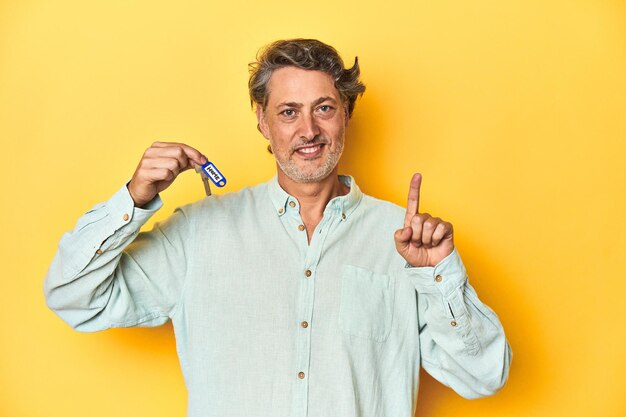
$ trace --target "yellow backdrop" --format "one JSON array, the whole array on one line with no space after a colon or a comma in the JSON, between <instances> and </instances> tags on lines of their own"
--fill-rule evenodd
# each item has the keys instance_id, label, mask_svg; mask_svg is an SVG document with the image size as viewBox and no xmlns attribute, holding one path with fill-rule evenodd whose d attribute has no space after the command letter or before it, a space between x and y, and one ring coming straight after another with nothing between
<instances>
[{"instance_id":1,"label":"yellow backdrop","mask_svg":"<svg viewBox=\"0 0 626 417\"><path fill-rule=\"evenodd\" d=\"M348 63L358 54L368 89L351 120L341 172L353 174L365 192L403 205L412 171L423 172L422 209L454 222L457 244L478 294L500 315L515 355L508 385L495 397L468 402L424 375L417 416L626 416L624 313L626 230L626 168L626 3L622 1L370 1L345 0L305 2L269 1L47 1L0 1L0 128L3 186L1 199L0 415L34 417L185 416L186 396L170 326L150 329L121 329L92 334L75 333L46 308L41 285L62 233L73 228L78 217L98 202L107 199L130 178L144 150L155 140L183 141L205 152L230 179L224 193L264 181L276 171L259 132L247 98L247 66L260 46L282 37L314 37L336 46ZM163 195L165 205L146 226L168 216L175 207L203 197L203 188L195 173L186 172Z\"/></svg>"}]
</instances>

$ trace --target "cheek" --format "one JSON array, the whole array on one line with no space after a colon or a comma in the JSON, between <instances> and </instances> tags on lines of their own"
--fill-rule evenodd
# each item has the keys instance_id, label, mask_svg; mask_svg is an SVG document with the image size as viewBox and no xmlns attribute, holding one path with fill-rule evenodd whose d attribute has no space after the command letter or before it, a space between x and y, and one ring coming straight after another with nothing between
<instances>
[{"instance_id":1,"label":"cheek","mask_svg":"<svg viewBox=\"0 0 626 417\"><path fill-rule=\"evenodd\" d=\"M270 125L270 131L272 135L272 138L279 140L283 140L291 138L295 132L295 125L291 124L277 122Z\"/></svg>"},{"instance_id":2,"label":"cheek","mask_svg":"<svg viewBox=\"0 0 626 417\"><path fill-rule=\"evenodd\" d=\"M336 122L330 123L324 126L322 130L326 135L335 140L342 138L345 131L345 126L343 125L343 121L340 122L342 123Z\"/></svg>"},{"instance_id":3,"label":"cheek","mask_svg":"<svg viewBox=\"0 0 626 417\"><path fill-rule=\"evenodd\" d=\"M335 137L339 133L343 132L346 127L346 120L341 114L337 113L334 117L324 122L324 125L327 132L332 133Z\"/></svg>"},{"instance_id":4,"label":"cheek","mask_svg":"<svg viewBox=\"0 0 626 417\"><path fill-rule=\"evenodd\" d=\"M283 126L279 127L275 125L271 130L270 142L272 147L276 153L280 154L284 154L288 153L292 142L293 142L293 135L292 130L287 127Z\"/></svg>"}]
</instances>

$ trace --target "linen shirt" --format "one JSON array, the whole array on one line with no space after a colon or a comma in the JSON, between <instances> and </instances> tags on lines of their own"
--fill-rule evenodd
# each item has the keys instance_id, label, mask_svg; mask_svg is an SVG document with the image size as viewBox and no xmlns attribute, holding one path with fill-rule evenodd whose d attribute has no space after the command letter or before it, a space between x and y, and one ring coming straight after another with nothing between
<instances>
[{"instance_id":1,"label":"linen shirt","mask_svg":"<svg viewBox=\"0 0 626 417\"><path fill-rule=\"evenodd\" d=\"M468 399L489 395L501 389L507 378L512 353L496 314L478 299L456 250L434 267L410 267L395 249L393 233L403 225L405 209L363 194L351 177L339 176L351 191L329 201L309 243L299 211L299 201L281 188L276 177L265 183L179 207L166 221L156 223L151 231L139 232L140 227L163 205L159 195L143 208L136 208L126 186L82 216L72 231L64 234L46 277L44 290L48 306L76 330L90 332L115 327L156 326L172 320L178 354L188 394L188 417L256 416L267 417L412 417L415 411L420 365L435 378Z\"/></svg>"}]
</instances>

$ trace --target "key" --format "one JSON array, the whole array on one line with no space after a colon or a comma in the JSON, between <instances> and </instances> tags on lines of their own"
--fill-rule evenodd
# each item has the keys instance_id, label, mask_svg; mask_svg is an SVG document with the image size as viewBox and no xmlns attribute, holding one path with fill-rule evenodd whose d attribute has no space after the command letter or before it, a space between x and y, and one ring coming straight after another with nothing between
<instances>
[{"instance_id":1,"label":"key","mask_svg":"<svg viewBox=\"0 0 626 417\"><path fill-rule=\"evenodd\" d=\"M200 165L194 164L194 168L197 173L200 174L203 184L205 190L206 196L211 196L211 192L210 185L208 181L208 177Z\"/></svg>"}]
</instances>

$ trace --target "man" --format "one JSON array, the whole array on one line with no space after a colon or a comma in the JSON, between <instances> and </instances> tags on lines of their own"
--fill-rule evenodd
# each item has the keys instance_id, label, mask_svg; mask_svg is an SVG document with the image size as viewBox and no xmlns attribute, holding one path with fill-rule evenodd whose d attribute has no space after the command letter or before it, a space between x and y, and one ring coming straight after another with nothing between
<instances>
[{"instance_id":1,"label":"man","mask_svg":"<svg viewBox=\"0 0 626 417\"><path fill-rule=\"evenodd\" d=\"M265 183L223 196L214 196L176 209L171 217L148 232L138 233L140 227L162 204L158 193L168 187L179 173L207 160L198 150L181 143L155 142L144 154L130 182L109 199L84 215L71 233L64 235L44 283L48 306L78 331L94 331L121 326L156 326L172 320L188 395L188 416L381 417L413 416L415 409L420 364L437 379L469 399L496 393L507 380L511 352L497 316L477 298L453 243L452 224L419 211L420 174L411 179L407 210L362 194L352 177L337 175L337 163L344 147L344 134L357 98L365 89L359 78L358 61L346 70L335 49L318 41L297 39L276 42L265 49L251 67L250 90L260 129L277 161L277 176Z\"/></svg>"}]
</instances>

